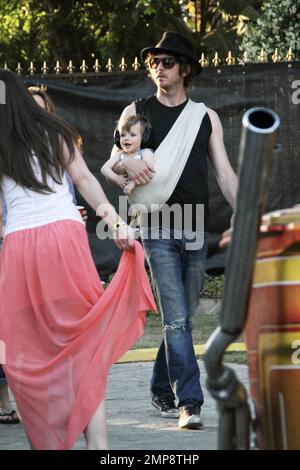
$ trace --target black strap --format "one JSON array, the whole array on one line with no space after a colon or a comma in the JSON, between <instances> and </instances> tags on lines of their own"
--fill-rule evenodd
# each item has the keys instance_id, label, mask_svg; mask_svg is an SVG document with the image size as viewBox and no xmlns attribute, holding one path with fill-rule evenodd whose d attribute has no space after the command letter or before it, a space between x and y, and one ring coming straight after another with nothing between
<instances>
[{"instance_id":1,"label":"black strap","mask_svg":"<svg viewBox=\"0 0 300 470\"><path fill-rule=\"evenodd\" d=\"M141 114L139 115L144 116L145 106L147 98L141 98L134 101L134 102L136 110L136 114Z\"/></svg>"}]
</instances>

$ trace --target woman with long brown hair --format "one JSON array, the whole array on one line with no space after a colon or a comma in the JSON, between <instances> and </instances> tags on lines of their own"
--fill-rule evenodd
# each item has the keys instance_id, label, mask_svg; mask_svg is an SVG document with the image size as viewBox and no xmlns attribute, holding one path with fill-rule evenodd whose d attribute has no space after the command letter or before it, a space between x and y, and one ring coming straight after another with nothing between
<instances>
[{"instance_id":1,"label":"woman with long brown hair","mask_svg":"<svg viewBox=\"0 0 300 470\"><path fill-rule=\"evenodd\" d=\"M107 199L97 179L90 173L75 142L78 138L76 131L59 117L44 110L33 100L20 77L6 70L0 70L0 80L5 84L6 102L0 105L0 189L4 195L8 208L3 245L0 254L0 340L5 346L5 373L15 398L27 435L34 449L70 449L81 433L85 433L88 449L107 449L104 413L104 403L107 375L110 366L136 341L143 331L145 311L155 306L145 270L142 248L134 240L134 233L118 215ZM107 224L118 247L125 251L114 279L104 292L92 259L82 218L72 202L65 175L67 170L78 189L86 201Z\"/></svg>"}]
</instances>

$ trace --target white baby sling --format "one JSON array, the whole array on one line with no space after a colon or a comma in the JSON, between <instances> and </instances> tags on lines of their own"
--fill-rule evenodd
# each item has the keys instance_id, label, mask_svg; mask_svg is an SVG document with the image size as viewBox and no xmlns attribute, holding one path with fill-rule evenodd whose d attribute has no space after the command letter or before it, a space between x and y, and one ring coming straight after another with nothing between
<instances>
[{"instance_id":1,"label":"white baby sling","mask_svg":"<svg viewBox=\"0 0 300 470\"><path fill-rule=\"evenodd\" d=\"M145 185L137 186L129 197L130 206L134 213L146 213L156 211L167 202L174 190L183 171L201 125L204 116L207 110L206 106L202 103L196 103L189 99L186 105L180 114L167 135L156 150L154 154L154 162L155 172L151 181Z\"/></svg>"}]
</instances>

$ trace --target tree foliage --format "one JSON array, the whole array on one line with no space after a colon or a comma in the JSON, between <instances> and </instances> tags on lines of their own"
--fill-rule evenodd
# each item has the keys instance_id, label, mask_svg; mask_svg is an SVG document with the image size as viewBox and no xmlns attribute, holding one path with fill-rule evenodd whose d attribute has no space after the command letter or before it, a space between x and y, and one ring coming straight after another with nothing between
<instances>
[{"instance_id":1,"label":"tree foliage","mask_svg":"<svg viewBox=\"0 0 300 470\"><path fill-rule=\"evenodd\" d=\"M300 51L300 0L268 0L264 2L261 11L261 16L254 22L249 23L241 45L241 50L247 50L250 59L255 60L258 56L262 46L266 53L270 55L274 53L275 49L278 48L279 57L284 58L290 46L294 52Z\"/></svg>"},{"instance_id":2,"label":"tree foliage","mask_svg":"<svg viewBox=\"0 0 300 470\"><path fill-rule=\"evenodd\" d=\"M195 0L189 2L190 17L189 22L190 27L194 29L199 49L207 53L211 53L217 51L224 56L230 49L233 53L237 53L241 38L245 30L245 26L248 20L256 20L260 15L259 11L262 3L261 0Z\"/></svg>"},{"instance_id":3,"label":"tree foliage","mask_svg":"<svg viewBox=\"0 0 300 470\"><path fill-rule=\"evenodd\" d=\"M164 30L169 29L189 33L184 17L184 7L187 2L171 0L134 1L130 0L101 0L81 1L67 0L63 2L54 0L0 0L0 62L14 63L18 60L28 61L61 60L64 65L71 59L78 65L83 58L88 59L92 57L105 61L110 57L115 61L124 56L132 60L139 52L141 48L157 42Z\"/></svg>"},{"instance_id":4,"label":"tree foliage","mask_svg":"<svg viewBox=\"0 0 300 470\"><path fill-rule=\"evenodd\" d=\"M70 59L78 69L83 58L91 65L97 57L104 66L110 56L115 64L120 62L121 57L125 57L129 67L142 48L157 43L165 30L178 31L189 37L194 44L198 55L203 51L209 53L217 51L223 55L229 50L236 52L240 43L245 21L257 19L262 0L105 0L91 0L87 1L71 0L0 0L0 66L6 63L13 68L19 60L28 66L31 59L39 68L45 59L52 67L57 59L65 67Z\"/></svg>"}]
</instances>

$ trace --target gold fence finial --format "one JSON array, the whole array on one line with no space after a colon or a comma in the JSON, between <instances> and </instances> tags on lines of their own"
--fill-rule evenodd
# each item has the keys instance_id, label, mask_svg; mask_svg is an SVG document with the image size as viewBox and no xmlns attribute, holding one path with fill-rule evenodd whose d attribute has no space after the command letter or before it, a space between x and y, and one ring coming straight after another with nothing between
<instances>
[{"instance_id":1,"label":"gold fence finial","mask_svg":"<svg viewBox=\"0 0 300 470\"><path fill-rule=\"evenodd\" d=\"M226 60L227 65L234 65L235 63L235 59L232 55L231 51L229 51Z\"/></svg>"},{"instance_id":2,"label":"gold fence finial","mask_svg":"<svg viewBox=\"0 0 300 470\"><path fill-rule=\"evenodd\" d=\"M204 67L208 65L208 61L205 57L205 55L202 51L201 56L201 57L199 61L199 62L202 67Z\"/></svg>"},{"instance_id":3,"label":"gold fence finial","mask_svg":"<svg viewBox=\"0 0 300 470\"><path fill-rule=\"evenodd\" d=\"M16 71L18 75L22 75L22 73L23 67L22 69L21 65L19 61L17 65Z\"/></svg>"},{"instance_id":4,"label":"gold fence finial","mask_svg":"<svg viewBox=\"0 0 300 470\"><path fill-rule=\"evenodd\" d=\"M221 60L218 55L218 52L215 52L215 55L213 59L212 58L212 62L214 66L218 66L221 62Z\"/></svg>"},{"instance_id":5,"label":"gold fence finial","mask_svg":"<svg viewBox=\"0 0 300 470\"><path fill-rule=\"evenodd\" d=\"M55 68L54 66L54 70L56 74L60 74L60 73L62 69L62 67L61 67L58 59L56 62Z\"/></svg>"},{"instance_id":6,"label":"gold fence finial","mask_svg":"<svg viewBox=\"0 0 300 470\"><path fill-rule=\"evenodd\" d=\"M41 68L41 71L43 75L47 74L47 73L49 69L47 66L47 65L46 61L43 61L43 64Z\"/></svg>"},{"instance_id":7,"label":"gold fence finial","mask_svg":"<svg viewBox=\"0 0 300 470\"><path fill-rule=\"evenodd\" d=\"M84 58L82 61L82 63L80 67L81 72L83 73L87 73L88 69L88 65L87 67L86 63Z\"/></svg>"},{"instance_id":8,"label":"gold fence finial","mask_svg":"<svg viewBox=\"0 0 300 470\"><path fill-rule=\"evenodd\" d=\"M107 66L106 64L106 68L108 72L112 72L114 67L114 64L113 66L112 62L110 57L108 60Z\"/></svg>"},{"instance_id":9,"label":"gold fence finial","mask_svg":"<svg viewBox=\"0 0 300 470\"><path fill-rule=\"evenodd\" d=\"M121 72L124 72L126 70L127 66L126 62L125 64L125 59L123 58L122 57L121 62L119 65L119 68Z\"/></svg>"},{"instance_id":10,"label":"gold fence finial","mask_svg":"<svg viewBox=\"0 0 300 470\"><path fill-rule=\"evenodd\" d=\"M72 74L75 70L75 66L73 66L72 61L73 60L69 60L69 65L68 63L67 70L69 74Z\"/></svg>"},{"instance_id":11,"label":"gold fence finial","mask_svg":"<svg viewBox=\"0 0 300 470\"><path fill-rule=\"evenodd\" d=\"M30 75L34 75L34 73L36 70L36 69L33 64L33 60L32 62L31 60L30 65L28 69Z\"/></svg>"},{"instance_id":12,"label":"gold fence finial","mask_svg":"<svg viewBox=\"0 0 300 470\"><path fill-rule=\"evenodd\" d=\"M140 62L139 64L138 59L139 58L135 57L134 62L132 65L133 70L135 71L139 71L140 67Z\"/></svg>"},{"instance_id":13,"label":"gold fence finial","mask_svg":"<svg viewBox=\"0 0 300 470\"><path fill-rule=\"evenodd\" d=\"M249 62L249 58L248 51L245 50L243 54L243 62L244 64Z\"/></svg>"},{"instance_id":14,"label":"gold fence finial","mask_svg":"<svg viewBox=\"0 0 300 470\"><path fill-rule=\"evenodd\" d=\"M95 73L98 73L100 71L101 67L101 66L98 59L95 59L95 64L93 65L93 69Z\"/></svg>"},{"instance_id":15,"label":"gold fence finial","mask_svg":"<svg viewBox=\"0 0 300 470\"><path fill-rule=\"evenodd\" d=\"M275 48L275 51L273 55L272 54L272 59L274 63L279 62L280 58L278 52L278 48Z\"/></svg>"},{"instance_id":16,"label":"gold fence finial","mask_svg":"<svg viewBox=\"0 0 300 470\"><path fill-rule=\"evenodd\" d=\"M288 61L292 61L294 59L294 55L292 51L292 49L290 46L286 55L286 60Z\"/></svg>"},{"instance_id":17,"label":"gold fence finial","mask_svg":"<svg viewBox=\"0 0 300 470\"><path fill-rule=\"evenodd\" d=\"M259 62L266 62L267 60L267 56L263 48L262 47L260 53L258 57Z\"/></svg>"}]
</instances>

